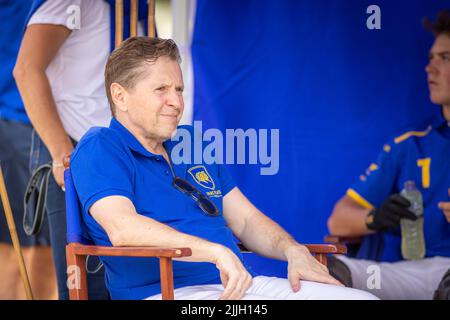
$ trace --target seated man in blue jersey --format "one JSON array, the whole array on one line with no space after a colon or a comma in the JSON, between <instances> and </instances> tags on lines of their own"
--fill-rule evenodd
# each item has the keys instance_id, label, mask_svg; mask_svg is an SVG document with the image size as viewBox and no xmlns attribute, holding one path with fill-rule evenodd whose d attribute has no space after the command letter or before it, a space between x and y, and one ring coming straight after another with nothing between
<instances>
[{"instance_id":1,"label":"seated man in blue jersey","mask_svg":"<svg viewBox=\"0 0 450 320\"><path fill-rule=\"evenodd\" d=\"M92 128L81 140L72 154L71 165L75 187L81 202L88 233L97 245L132 246L191 247L192 256L174 262L175 299L376 299L372 294L342 286L305 248L250 203L235 185L221 165L190 164L174 161L172 151L177 144L170 139L176 131L183 111L183 86L178 48L172 40L137 37L129 39L113 52L106 65L105 84L114 119L108 128ZM104 257L107 285L113 299L161 299L158 260L151 258ZM288 279L256 276L244 264L233 235L237 236L246 247L265 256L288 261Z\"/></svg>"},{"instance_id":2,"label":"seated man in blue jersey","mask_svg":"<svg viewBox=\"0 0 450 320\"><path fill-rule=\"evenodd\" d=\"M440 12L436 23L428 21L426 24L436 37L429 55L429 63L426 67L431 101L436 104L442 106L441 114L434 122L416 128L399 136L385 144L377 160L336 205L328 223L331 234L342 236L364 236L361 247L356 258L341 257L330 260L330 272L343 282L353 287L368 291L383 299L432 299L441 279L450 266L450 27L450 10ZM417 220L416 215L410 211L410 203L406 198L399 194L407 181L414 181L423 198L423 228L425 244L425 255L423 259L407 260L402 257L400 219Z\"/></svg>"}]
</instances>

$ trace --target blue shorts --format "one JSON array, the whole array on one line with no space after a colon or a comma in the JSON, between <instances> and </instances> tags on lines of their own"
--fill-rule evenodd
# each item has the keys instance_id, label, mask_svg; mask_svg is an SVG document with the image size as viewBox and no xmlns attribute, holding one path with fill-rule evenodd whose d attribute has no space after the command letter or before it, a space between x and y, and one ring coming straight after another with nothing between
<instances>
[{"instance_id":1,"label":"blue shorts","mask_svg":"<svg viewBox=\"0 0 450 320\"><path fill-rule=\"evenodd\" d=\"M10 203L20 244L23 246L46 245L50 245L48 222L45 221L39 234L35 236L27 236L22 226L22 223L24 211L23 200L25 192L30 176L30 169L29 164L31 143L32 127L24 123L17 121L11 121L0 118L0 161L4 177ZM4 213L3 204L0 208L0 242L11 244L11 238Z\"/></svg>"}]
</instances>

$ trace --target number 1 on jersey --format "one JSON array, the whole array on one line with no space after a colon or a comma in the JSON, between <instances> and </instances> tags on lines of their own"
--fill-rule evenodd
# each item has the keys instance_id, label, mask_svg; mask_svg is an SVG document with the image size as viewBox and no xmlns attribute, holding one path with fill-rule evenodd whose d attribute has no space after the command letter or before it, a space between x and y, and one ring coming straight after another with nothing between
<instances>
[{"instance_id":1,"label":"number 1 on jersey","mask_svg":"<svg viewBox=\"0 0 450 320\"><path fill-rule=\"evenodd\" d=\"M418 166L422 168L422 185L424 189L429 188L430 186L430 170L431 158L425 158L423 159L418 159L417 162Z\"/></svg>"}]
</instances>

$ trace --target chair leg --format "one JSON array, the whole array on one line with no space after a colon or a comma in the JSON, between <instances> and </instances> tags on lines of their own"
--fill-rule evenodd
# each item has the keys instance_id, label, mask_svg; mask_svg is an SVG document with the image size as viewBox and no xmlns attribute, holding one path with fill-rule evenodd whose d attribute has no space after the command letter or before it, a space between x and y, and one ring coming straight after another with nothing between
<instances>
[{"instance_id":1,"label":"chair leg","mask_svg":"<svg viewBox=\"0 0 450 320\"><path fill-rule=\"evenodd\" d=\"M325 266L327 266L327 255L322 253L319 253L315 255L315 258L321 263Z\"/></svg>"},{"instance_id":2,"label":"chair leg","mask_svg":"<svg viewBox=\"0 0 450 320\"><path fill-rule=\"evenodd\" d=\"M162 257L160 259L160 271L161 283L162 299L165 300L174 300L174 290L173 277L173 273L172 258Z\"/></svg>"},{"instance_id":3,"label":"chair leg","mask_svg":"<svg viewBox=\"0 0 450 320\"><path fill-rule=\"evenodd\" d=\"M73 244L68 244L66 247L67 271L68 277L67 284L69 291L69 296L70 300L88 300L87 280L87 276L85 268L86 256L80 255L75 254L73 248Z\"/></svg>"}]
</instances>

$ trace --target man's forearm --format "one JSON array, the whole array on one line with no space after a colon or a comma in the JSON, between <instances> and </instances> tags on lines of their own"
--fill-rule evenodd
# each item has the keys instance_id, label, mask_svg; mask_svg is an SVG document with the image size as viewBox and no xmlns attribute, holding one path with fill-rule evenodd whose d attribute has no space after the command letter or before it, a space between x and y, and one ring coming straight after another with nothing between
<instances>
[{"instance_id":1,"label":"man's forearm","mask_svg":"<svg viewBox=\"0 0 450 320\"><path fill-rule=\"evenodd\" d=\"M247 248L257 253L266 257L282 260L287 260L286 254L289 248L301 245L279 225L256 209L246 222L245 227L240 237L240 239Z\"/></svg>"},{"instance_id":2,"label":"man's forearm","mask_svg":"<svg viewBox=\"0 0 450 320\"><path fill-rule=\"evenodd\" d=\"M41 70L32 69L26 70L15 69L14 76L28 115L35 129L47 147L53 159L57 161L62 161L63 157L73 149L72 144L64 128L57 112L55 103L53 97L48 79L45 73Z\"/></svg>"},{"instance_id":3,"label":"man's forearm","mask_svg":"<svg viewBox=\"0 0 450 320\"><path fill-rule=\"evenodd\" d=\"M338 236L357 237L373 233L374 232L368 229L365 221L368 214L371 210L363 207L358 204L348 196L346 194L336 205L332 214L328 220L328 228L331 234Z\"/></svg>"},{"instance_id":4,"label":"man's forearm","mask_svg":"<svg viewBox=\"0 0 450 320\"><path fill-rule=\"evenodd\" d=\"M125 222L125 218L121 227L109 235L111 241L114 246L146 246L169 247L173 248L182 247L190 247L192 251L192 256L179 259L183 261L206 262L215 263L218 255L223 251L228 249L222 245L180 232L171 227L139 214L133 214L132 216L128 215Z\"/></svg>"}]
</instances>

